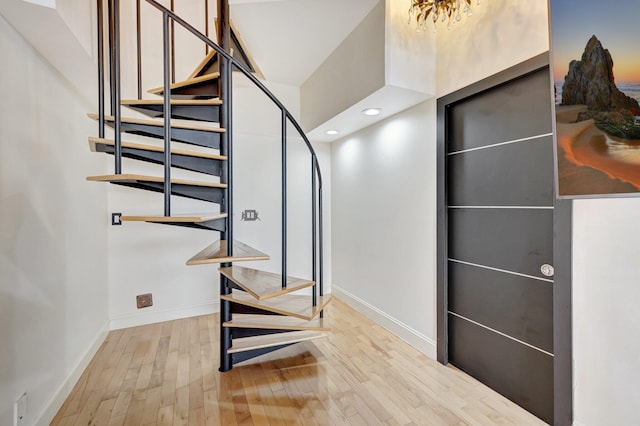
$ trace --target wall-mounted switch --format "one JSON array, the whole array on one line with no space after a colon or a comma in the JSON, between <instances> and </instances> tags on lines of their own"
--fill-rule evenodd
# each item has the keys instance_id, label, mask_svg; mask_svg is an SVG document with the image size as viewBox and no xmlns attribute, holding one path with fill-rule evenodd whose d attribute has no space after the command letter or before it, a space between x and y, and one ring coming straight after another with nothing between
<instances>
[{"instance_id":1,"label":"wall-mounted switch","mask_svg":"<svg viewBox=\"0 0 640 426\"><path fill-rule=\"evenodd\" d=\"M260 220L259 215L257 210L243 210L241 220L244 221L255 221Z\"/></svg>"},{"instance_id":2,"label":"wall-mounted switch","mask_svg":"<svg viewBox=\"0 0 640 426\"><path fill-rule=\"evenodd\" d=\"M122 213L112 213L112 225L122 225L122 223L121 219Z\"/></svg>"}]
</instances>

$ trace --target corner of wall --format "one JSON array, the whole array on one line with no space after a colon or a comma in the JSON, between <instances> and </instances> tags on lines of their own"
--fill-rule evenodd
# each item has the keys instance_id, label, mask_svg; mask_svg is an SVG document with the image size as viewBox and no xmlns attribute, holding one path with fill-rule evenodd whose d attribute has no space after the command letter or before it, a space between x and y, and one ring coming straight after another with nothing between
<instances>
[{"instance_id":1,"label":"corner of wall","mask_svg":"<svg viewBox=\"0 0 640 426\"><path fill-rule=\"evenodd\" d=\"M74 387L105 340L109 332L109 322L107 321L98 331L96 338L90 346L76 361L69 372L64 379L34 423L37 426L45 426L49 425L57 413L60 409Z\"/></svg>"},{"instance_id":2,"label":"corner of wall","mask_svg":"<svg viewBox=\"0 0 640 426\"><path fill-rule=\"evenodd\" d=\"M95 26L93 22L92 2L87 2L83 0L70 0L53 2L55 8L51 8L50 4L28 3L21 0L3 0L0 4L0 13L25 40L50 64L63 76L71 86L87 100L92 100L97 83L96 70L93 55L93 30Z\"/></svg>"},{"instance_id":3,"label":"corner of wall","mask_svg":"<svg viewBox=\"0 0 640 426\"><path fill-rule=\"evenodd\" d=\"M219 300L205 302L201 304L168 308L165 309L153 310L146 312L139 312L126 314L114 315L110 318L109 327L112 330L133 327L155 323L169 321L196 316L208 315L219 312L220 308Z\"/></svg>"},{"instance_id":4,"label":"corner of wall","mask_svg":"<svg viewBox=\"0 0 640 426\"><path fill-rule=\"evenodd\" d=\"M334 284L332 287L332 294L346 303L356 310L391 332L430 358L436 360L436 342L413 328L372 305L362 299Z\"/></svg>"},{"instance_id":5,"label":"corner of wall","mask_svg":"<svg viewBox=\"0 0 640 426\"><path fill-rule=\"evenodd\" d=\"M301 124L305 130L313 129L384 86L385 82L385 59L384 55L385 37L384 25L385 5L383 1L376 5L373 9L351 33L301 86Z\"/></svg>"}]
</instances>

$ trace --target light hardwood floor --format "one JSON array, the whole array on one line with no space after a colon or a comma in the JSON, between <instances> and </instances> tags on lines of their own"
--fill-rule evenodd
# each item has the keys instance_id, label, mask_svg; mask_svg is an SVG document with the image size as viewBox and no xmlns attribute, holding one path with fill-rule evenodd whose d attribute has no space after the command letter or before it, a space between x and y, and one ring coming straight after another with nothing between
<instances>
[{"instance_id":1,"label":"light hardwood floor","mask_svg":"<svg viewBox=\"0 0 640 426\"><path fill-rule=\"evenodd\" d=\"M236 366L228 373L218 373L219 315L209 315L126 329L111 332L53 421L51 425L267 425L271 426L290 425L540 425L544 423L483 385L454 368L441 366L340 301L335 299L326 311L333 329L329 337L295 345Z\"/></svg>"}]
</instances>

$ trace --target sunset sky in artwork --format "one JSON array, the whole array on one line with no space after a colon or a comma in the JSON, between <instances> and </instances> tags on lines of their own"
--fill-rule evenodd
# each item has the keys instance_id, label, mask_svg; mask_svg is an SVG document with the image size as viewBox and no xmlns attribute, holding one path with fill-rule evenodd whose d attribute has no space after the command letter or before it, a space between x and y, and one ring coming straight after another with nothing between
<instances>
[{"instance_id":1,"label":"sunset sky in artwork","mask_svg":"<svg viewBox=\"0 0 640 426\"><path fill-rule=\"evenodd\" d=\"M616 82L640 81L640 41L638 28L640 27L640 0L550 0L551 13L552 55L554 79L561 82L567 73L569 62L574 59L579 60L590 37L594 34L600 40L604 48L610 51L614 64L614 74Z\"/></svg>"}]
</instances>

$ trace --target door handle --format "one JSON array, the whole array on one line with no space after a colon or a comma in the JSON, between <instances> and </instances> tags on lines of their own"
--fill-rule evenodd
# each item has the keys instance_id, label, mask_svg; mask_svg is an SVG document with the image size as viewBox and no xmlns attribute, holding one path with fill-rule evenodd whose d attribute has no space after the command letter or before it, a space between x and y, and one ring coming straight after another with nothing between
<instances>
[{"instance_id":1,"label":"door handle","mask_svg":"<svg viewBox=\"0 0 640 426\"><path fill-rule=\"evenodd\" d=\"M545 276L548 277L552 277L554 274L554 267L551 265L547 264L543 264L540 268L541 273Z\"/></svg>"}]
</instances>

